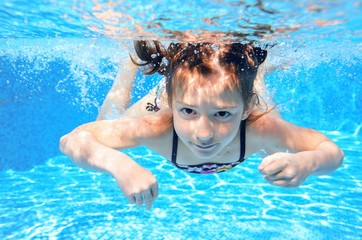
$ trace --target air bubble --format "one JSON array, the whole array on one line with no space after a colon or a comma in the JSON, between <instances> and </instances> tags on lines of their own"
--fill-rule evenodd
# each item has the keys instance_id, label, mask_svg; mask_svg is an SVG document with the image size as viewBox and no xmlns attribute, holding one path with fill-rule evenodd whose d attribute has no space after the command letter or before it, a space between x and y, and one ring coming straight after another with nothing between
<instances>
[{"instance_id":1,"label":"air bubble","mask_svg":"<svg viewBox=\"0 0 362 240\"><path fill-rule=\"evenodd\" d=\"M151 56L152 58L156 58L157 56L157 54L152 54Z\"/></svg>"},{"instance_id":2,"label":"air bubble","mask_svg":"<svg viewBox=\"0 0 362 240\"><path fill-rule=\"evenodd\" d=\"M220 47L218 43L215 43L211 46L214 51L215 51L219 50L219 46Z\"/></svg>"},{"instance_id":3,"label":"air bubble","mask_svg":"<svg viewBox=\"0 0 362 240\"><path fill-rule=\"evenodd\" d=\"M162 60L162 64L163 63L166 65L168 65L169 62L168 61L165 56L164 58L163 56Z\"/></svg>"}]
</instances>

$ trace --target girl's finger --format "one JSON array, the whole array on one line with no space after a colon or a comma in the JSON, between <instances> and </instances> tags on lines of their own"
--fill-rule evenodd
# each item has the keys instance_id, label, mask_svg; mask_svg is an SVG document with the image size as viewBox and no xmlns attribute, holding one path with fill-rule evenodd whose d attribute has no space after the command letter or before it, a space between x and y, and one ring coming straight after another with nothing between
<instances>
[{"instance_id":1,"label":"girl's finger","mask_svg":"<svg viewBox=\"0 0 362 240\"><path fill-rule=\"evenodd\" d=\"M286 164L285 163L284 161L274 161L267 165L259 172L264 175L269 175L276 174L280 172L284 169Z\"/></svg>"},{"instance_id":2,"label":"girl's finger","mask_svg":"<svg viewBox=\"0 0 362 240\"><path fill-rule=\"evenodd\" d=\"M154 200L158 197L159 192L158 183L157 183L153 185L152 185L150 189L151 194Z\"/></svg>"},{"instance_id":3,"label":"girl's finger","mask_svg":"<svg viewBox=\"0 0 362 240\"><path fill-rule=\"evenodd\" d=\"M142 207L143 201L143 197L141 193L137 194L135 194L136 201L136 205L138 208Z\"/></svg>"},{"instance_id":4,"label":"girl's finger","mask_svg":"<svg viewBox=\"0 0 362 240\"><path fill-rule=\"evenodd\" d=\"M268 176L264 176L264 179L269 183L273 185L283 187L289 183L289 181L284 179L274 180L270 179L270 177Z\"/></svg>"},{"instance_id":5,"label":"girl's finger","mask_svg":"<svg viewBox=\"0 0 362 240\"><path fill-rule=\"evenodd\" d=\"M127 196L126 199L127 199L129 203L133 204L136 203L136 199L134 195L130 195L132 196Z\"/></svg>"},{"instance_id":6,"label":"girl's finger","mask_svg":"<svg viewBox=\"0 0 362 240\"><path fill-rule=\"evenodd\" d=\"M151 209L154 199L152 196L151 191L152 190L148 190L143 192L145 204L146 210L147 210Z\"/></svg>"},{"instance_id":7,"label":"girl's finger","mask_svg":"<svg viewBox=\"0 0 362 240\"><path fill-rule=\"evenodd\" d=\"M278 172L274 174L268 175L269 178L274 181L279 180L285 180L290 181L293 177L294 176L290 176L285 173L285 171L282 171Z\"/></svg>"}]
</instances>

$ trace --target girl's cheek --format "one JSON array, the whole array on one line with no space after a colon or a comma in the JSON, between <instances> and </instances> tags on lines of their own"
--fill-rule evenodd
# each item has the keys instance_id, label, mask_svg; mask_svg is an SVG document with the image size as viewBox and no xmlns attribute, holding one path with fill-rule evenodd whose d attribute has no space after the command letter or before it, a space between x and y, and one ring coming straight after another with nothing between
<instances>
[{"instance_id":1,"label":"girl's cheek","mask_svg":"<svg viewBox=\"0 0 362 240\"><path fill-rule=\"evenodd\" d=\"M222 135L228 135L229 133L234 131L234 127L229 123L221 123L223 124L218 124L216 129L217 129L218 132Z\"/></svg>"},{"instance_id":2,"label":"girl's cheek","mask_svg":"<svg viewBox=\"0 0 362 240\"><path fill-rule=\"evenodd\" d=\"M190 134L190 132L192 132L193 125L191 121L187 121L181 118L177 117L178 118L174 118L174 122L175 128L179 133L180 134L184 135L186 134Z\"/></svg>"},{"instance_id":3,"label":"girl's cheek","mask_svg":"<svg viewBox=\"0 0 362 240\"><path fill-rule=\"evenodd\" d=\"M180 130L182 130L182 132L188 134L192 132L192 130L194 127L192 123L188 121L183 121L180 127Z\"/></svg>"}]
</instances>

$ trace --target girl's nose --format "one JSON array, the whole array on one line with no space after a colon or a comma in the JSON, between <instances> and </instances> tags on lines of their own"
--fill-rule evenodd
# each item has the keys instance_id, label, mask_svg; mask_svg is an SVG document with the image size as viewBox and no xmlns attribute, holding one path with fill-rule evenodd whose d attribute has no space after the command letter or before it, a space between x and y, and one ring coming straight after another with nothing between
<instances>
[{"instance_id":1,"label":"girl's nose","mask_svg":"<svg viewBox=\"0 0 362 240\"><path fill-rule=\"evenodd\" d=\"M199 120L199 123L196 130L196 137L200 144L207 144L211 142L212 142L214 135L214 130L212 124L207 118L203 117L202 116Z\"/></svg>"},{"instance_id":2,"label":"girl's nose","mask_svg":"<svg viewBox=\"0 0 362 240\"><path fill-rule=\"evenodd\" d=\"M211 135L207 137L202 138L204 137L196 136L199 143L202 144L206 145L212 142L213 136Z\"/></svg>"}]
</instances>

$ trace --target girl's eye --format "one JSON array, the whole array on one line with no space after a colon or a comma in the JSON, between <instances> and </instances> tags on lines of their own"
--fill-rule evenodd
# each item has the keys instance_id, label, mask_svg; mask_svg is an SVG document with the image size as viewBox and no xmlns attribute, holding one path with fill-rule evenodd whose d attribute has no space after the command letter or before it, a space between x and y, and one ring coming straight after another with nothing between
<instances>
[{"instance_id":1,"label":"girl's eye","mask_svg":"<svg viewBox=\"0 0 362 240\"><path fill-rule=\"evenodd\" d=\"M185 108L181 109L181 112L186 115L190 115L195 114L195 111L189 108Z\"/></svg>"},{"instance_id":2,"label":"girl's eye","mask_svg":"<svg viewBox=\"0 0 362 240\"><path fill-rule=\"evenodd\" d=\"M215 114L216 116L217 117L222 118L226 118L230 116L231 114L229 112L225 111L221 111Z\"/></svg>"}]
</instances>

